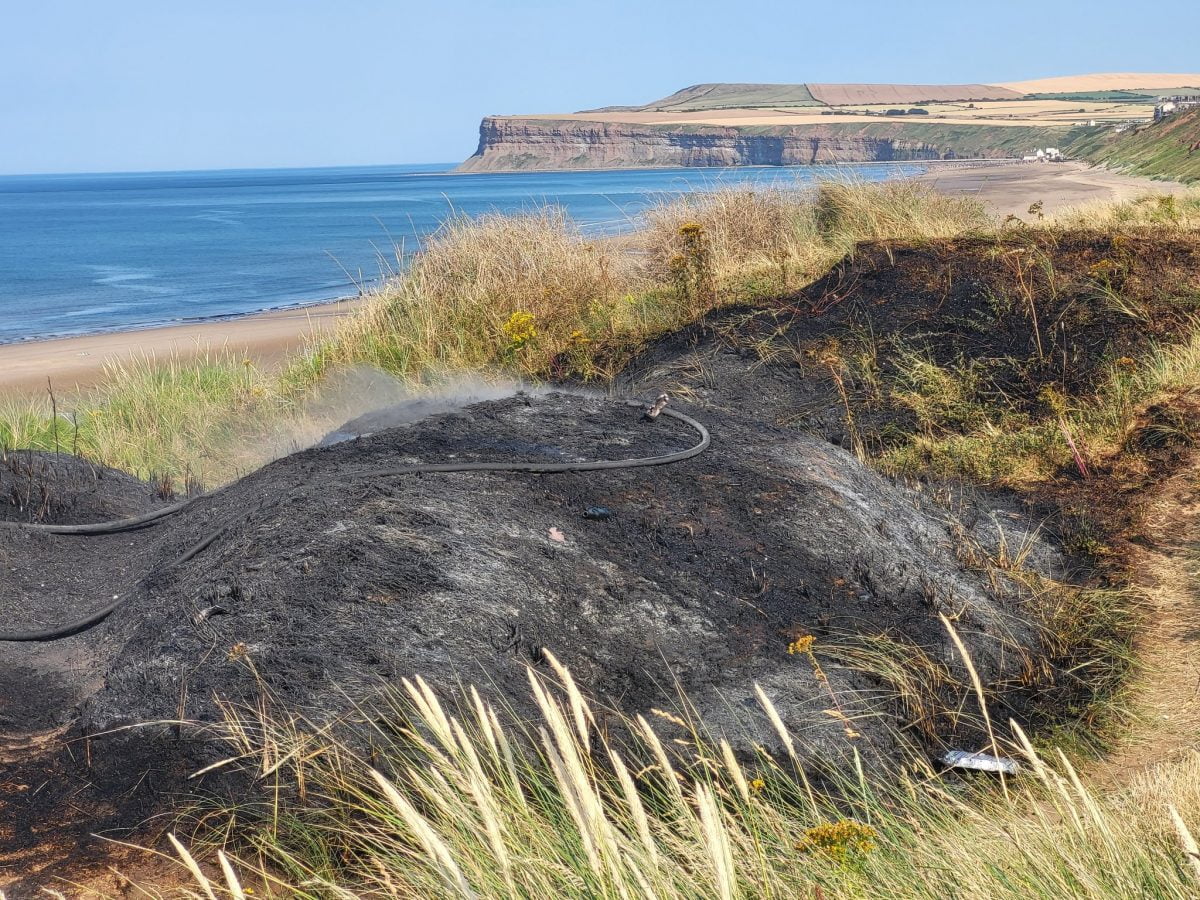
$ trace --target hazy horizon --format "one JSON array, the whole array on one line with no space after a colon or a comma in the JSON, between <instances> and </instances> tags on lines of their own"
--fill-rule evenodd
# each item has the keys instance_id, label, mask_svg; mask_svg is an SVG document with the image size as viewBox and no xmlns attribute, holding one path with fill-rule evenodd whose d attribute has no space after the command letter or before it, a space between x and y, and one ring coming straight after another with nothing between
<instances>
[{"instance_id":1,"label":"hazy horizon","mask_svg":"<svg viewBox=\"0 0 1200 900\"><path fill-rule=\"evenodd\" d=\"M1094 2L1085 13L1029 0L984 9L938 0L916 9L878 2L811 8L768 4L751 15L731 17L726 5L707 0L646 5L618 0L601 10L591 3L518 2L498 7L477 2L452 9L362 0L334 8L314 0L265 0L252 6L219 0L194 9L130 0L100 6L73 0L54 0L8 11L9 42L0 67L7 90L0 98L6 140L0 145L0 174L67 174L451 163L473 153L483 115L571 111L613 104L641 104L692 84L711 82L795 82L986 83L1105 71L1185 72L1195 67L1192 30L1168 25L1196 17L1191 3L1143 3L1136 18L1114 2Z\"/></svg>"}]
</instances>

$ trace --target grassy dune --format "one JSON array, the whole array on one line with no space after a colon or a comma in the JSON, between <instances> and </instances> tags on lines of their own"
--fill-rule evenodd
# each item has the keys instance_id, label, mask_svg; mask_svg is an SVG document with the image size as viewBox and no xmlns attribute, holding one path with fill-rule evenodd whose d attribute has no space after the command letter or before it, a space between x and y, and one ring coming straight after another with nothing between
<instances>
[{"instance_id":1,"label":"grassy dune","mask_svg":"<svg viewBox=\"0 0 1200 900\"><path fill-rule=\"evenodd\" d=\"M294 436L301 441L341 422L327 417L322 399L337 391L340 376L354 367L371 366L407 385L427 384L464 370L530 378L573 376L600 382L612 377L646 340L676 328L719 306L771 296L807 283L861 240L889 237L936 237L987 227L983 211L971 201L947 198L912 183L824 185L814 199L784 191L729 191L683 199L651 211L646 230L622 239L588 240L555 208L522 215L449 220L405 274L377 289L362 313L291 359L280 371L264 370L251 361L219 354L197 361L146 361L110 369L99 388L77 396L57 398L57 422L49 400L0 401L0 447L69 448L97 461L137 473L217 485L270 458ZM688 224L700 226L690 237L682 233Z\"/></svg>"},{"instance_id":2,"label":"grassy dune","mask_svg":"<svg viewBox=\"0 0 1200 900\"><path fill-rule=\"evenodd\" d=\"M1200 889L1200 859L1191 830L1200 828L1200 755L1193 751L1114 787L1092 784L1046 741L993 748L1022 758L1030 775L994 786L939 778L917 757L886 784L855 770L826 773L819 791L788 757L740 760L687 715L687 706L620 724L605 710L606 731L565 670L553 663L554 678L530 680L541 718L523 722L484 704L473 690L437 699L418 679L398 695L363 706L341 732L307 723L292 709L230 707L222 735L231 747L226 767L242 767L256 786L236 808L203 807L177 828L176 854L193 896L410 897L912 897L1194 897ZM216 483L259 461L292 434L320 430L322 401L348 370L373 366L403 383L423 385L464 369L531 378L611 379L645 342L722 307L776 297L808 284L865 239L928 242L968 235L995 241L998 255L1014 230L1035 229L1049 240L1064 229L1191 234L1200 228L1200 198L1152 199L1087 211L1061 222L991 223L972 201L947 198L907 182L877 185L824 184L814 195L742 190L688 196L652 211L642 232L618 240L589 241L557 211L449 222L405 274L381 288L360 315L274 372L235 357L114 369L103 386L77 398L59 398L59 420L40 404L7 405L0 416L0 439L6 446L64 447L139 473ZM905 446L866 457L896 471L959 474L1001 485L1060 478L1072 446L1116 447L1154 403L1200 384L1200 329L1133 359L1117 361L1101 385L1062 401L1044 421L1009 420L972 407L960 372L915 359L899 384L923 418ZM818 644L795 648L796 678L820 678L821 666L862 665ZM1103 298L1135 319L1142 312L1117 285ZM893 685L920 677L901 660ZM1151 422L1166 432L1191 427L1166 417ZM985 706L977 693L961 714L978 716ZM1092 608L1072 612L1078 622L1111 612ZM779 722L765 693L760 714ZM845 353L828 368L861 364ZM1034 284L1014 270L1014 290Z\"/></svg>"}]
</instances>

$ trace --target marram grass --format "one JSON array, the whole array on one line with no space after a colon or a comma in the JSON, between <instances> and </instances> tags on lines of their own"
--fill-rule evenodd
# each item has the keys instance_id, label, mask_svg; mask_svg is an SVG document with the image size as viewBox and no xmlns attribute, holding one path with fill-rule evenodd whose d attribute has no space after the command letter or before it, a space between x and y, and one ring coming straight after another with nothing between
<instances>
[{"instance_id":1,"label":"marram grass","mask_svg":"<svg viewBox=\"0 0 1200 900\"><path fill-rule=\"evenodd\" d=\"M696 727L679 739L681 719L668 712L600 721L563 666L549 654L551 676L530 672L530 689L539 715L523 724L485 701L474 687L441 699L419 676L361 715L352 744L288 714L229 708L225 734L234 754L218 765L240 768L256 779L256 795L233 809L198 808L197 828L174 845L194 890L210 897L253 895L298 897L595 898L1013 898L1190 898L1200 893L1200 878L1189 854L1200 818L1200 753L1193 751L1105 793L1089 787L1064 755L1041 756L1014 725L1012 745L997 748L1022 759L1023 774L1005 780L1004 790L946 777L916 758L896 777L876 780L859 765L833 777L833 792L819 793L804 779L787 752L739 758L724 740L712 740ZM759 691L762 715L780 728L781 747L797 747L766 693Z\"/></svg>"}]
</instances>

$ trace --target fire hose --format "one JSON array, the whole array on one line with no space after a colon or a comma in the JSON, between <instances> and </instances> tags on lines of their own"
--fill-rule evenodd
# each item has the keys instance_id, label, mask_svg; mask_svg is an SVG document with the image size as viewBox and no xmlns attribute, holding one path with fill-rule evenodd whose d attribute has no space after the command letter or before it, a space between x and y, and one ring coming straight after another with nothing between
<instances>
[{"instance_id":1,"label":"fire hose","mask_svg":"<svg viewBox=\"0 0 1200 900\"><path fill-rule=\"evenodd\" d=\"M644 414L649 420L661 415L685 423L700 436L700 441L688 449L655 456L615 460L568 462L534 462L530 461L441 463L420 464L368 470L347 475L338 480L374 480L410 475L468 472L516 472L542 474L621 470L666 465L684 461L703 453L710 445L711 437L706 427L694 418L674 410L665 409L665 394ZM10 527L48 534L85 536L117 534L152 527L209 495L201 495L142 515L105 522L77 525L55 525L24 523L9 523ZM72 622L35 631L15 632L0 632L0 642L47 642L75 635L102 622L129 598L126 594ZM228 526L221 526L190 547L165 568L171 568L183 564L201 553L224 533ZM626 406L644 408L640 401L628 400Z\"/></svg>"}]
</instances>

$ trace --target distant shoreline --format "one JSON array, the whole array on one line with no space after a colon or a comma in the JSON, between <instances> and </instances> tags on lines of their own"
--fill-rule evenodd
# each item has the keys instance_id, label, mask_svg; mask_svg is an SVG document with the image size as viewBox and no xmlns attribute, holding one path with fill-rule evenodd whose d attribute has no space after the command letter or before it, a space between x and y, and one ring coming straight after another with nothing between
<instances>
[{"instance_id":1,"label":"distant shoreline","mask_svg":"<svg viewBox=\"0 0 1200 900\"><path fill-rule=\"evenodd\" d=\"M792 165L689 166L666 165L658 166L603 166L580 168L558 167L538 167L507 169L491 169L480 171L461 171L457 168L440 174L458 176L522 175L539 174L580 174L595 173L695 171L712 172L751 169L757 170L836 169L878 166L906 166L964 168L1011 165L1023 161L1015 156L999 158L884 160L870 160Z\"/></svg>"},{"instance_id":2,"label":"distant shoreline","mask_svg":"<svg viewBox=\"0 0 1200 900\"><path fill-rule=\"evenodd\" d=\"M49 330L35 334L0 338L0 347L73 339L111 334L133 334L150 330L179 327L183 328L212 323L226 322L268 314L309 309L352 300L376 286L381 279L376 277L363 283L364 290L354 294L341 294L294 301L285 299L256 309L191 317L169 318L108 326L91 326L59 331ZM981 161L887 161L875 163L850 163L820 168L846 168L868 166L909 166L928 170L932 164L962 166L977 164ZM738 167L701 167L715 175L723 171L806 168L810 167L742 166ZM445 171L407 174L492 176L517 173L477 173ZM105 177L110 176L120 178L162 174L182 175L193 174L188 172L170 173L136 173L100 173ZM588 170L597 172L672 171L679 167L651 167L642 169ZM65 175L35 176L31 175L0 176L4 178L82 178L91 176L71 173ZM233 174L249 170L231 169L222 171ZM572 170L547 170L547 172L561 172L570 174ZM358 167L332 167L352 169ZM905 174L899 177L914 177Z\"/></svg>"},{"instance_id":3,"label":"distant shoreline","mask_svg":"<svg viewBox=\"0 0 1200 900\"><path fill-rule=\"evenodd\" d=\"M275 364L316 336L328 331L361 306L364 298L355 296L303 303L248 313L77 335L26 339L0 344L0 395L45 393L49 376L56 393L93 385L102 379L105 365L138 358L194 358L209 352L234 351L265 365ZM994 216L1015 215L1026 218L1030 204L1040 201L1047 216L1082 203L1122 200L1148 191L1183 192L1187 185L1122 175L1080 163L1031 163L1014 160L954 160L922 163L926 172L907 178L930 185L943 192L978 198Z\"/></svg>"},{"instance_id":4,"label":"distant shoreline","mask_svg":"<svg viewBox=\"0 0 1200 900\"><path fill-rule=\"evenodd\" d=\"M27 395L46 392L51 386L57 394L91 386L102 380L106 366L149 358L164 360L173 358L192 359L211 353L227 352L241 355L263 365L273 365L321 334L331 331L345 317L360 308L364 299L355 297L190 322L101 332L74 336L24 340L0 345L0 393Z\"/></svg>"},{"instance_id":5,"label":"distant shoreline","mask_svg":"<svg viewBox=\"0 0 1200 900\"><path fill-rule=\"evenodd\" d=\"M91 328L77 331L55 332L40 335L12 338L0 338L0 352L4 347L59 341L72 340L116 334L135 334L141 332L172 328L184 328L229 322L253 317L296 314L326 306L353 302L361 299L361 295L343 295L335 297L279 304L243 312L221 313L208 316L183 317L157 322L116 326L109 328Z\"/></svg>"}]
</instances>

